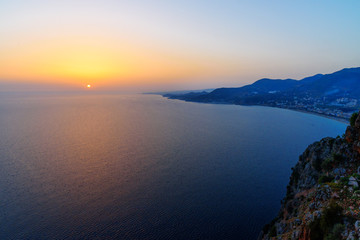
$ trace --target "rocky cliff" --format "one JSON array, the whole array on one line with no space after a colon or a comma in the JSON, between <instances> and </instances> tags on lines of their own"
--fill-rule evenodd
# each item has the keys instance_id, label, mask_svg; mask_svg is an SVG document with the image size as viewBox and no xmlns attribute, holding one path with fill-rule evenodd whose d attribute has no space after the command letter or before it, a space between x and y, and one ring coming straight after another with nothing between
<instances>
[{"instance_id":1,"label":"rocky cliff","mask_svg":"<svg viewBox=\"0 0 360 240\"><path fill-rule=\"evenodd\" d=\"M343 137L331 138L325 138L318 142L311 144L299 158L298 162L294 168L288 185L286 197L283 199L281 208L277 217L270 223L264 227L259 239L309 239L313 240L322 239L359 239L360 235L360 191L359 187L360 179L360 113L352 116L351 125L347 127L346 132Z\"/></svg>"}]
</instances>

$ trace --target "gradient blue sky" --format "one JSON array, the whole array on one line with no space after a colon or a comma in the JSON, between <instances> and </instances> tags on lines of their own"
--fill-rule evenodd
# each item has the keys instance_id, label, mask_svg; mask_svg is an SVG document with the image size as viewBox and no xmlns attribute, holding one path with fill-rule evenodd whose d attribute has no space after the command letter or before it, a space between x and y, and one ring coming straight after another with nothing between
<instances>
[{"instance_id":1,"label":"gradient blue sky","mask_svg":"<svg viewBox=\"0 0 360 240\"><path fill-rule=\"evenodd\" d=\"M346 67L360 66L360 13L360 1L351 0L343 1L284 1L228 1L206 0L158 1L64 0L60 1L46 0L0 0L0 83L36 83L79 86L89 83L101 89L154 90L208 88L224 86L239 86L250 83L262 77L298 79L318 73L330 73Z\"/></svg>"}]
</instances>

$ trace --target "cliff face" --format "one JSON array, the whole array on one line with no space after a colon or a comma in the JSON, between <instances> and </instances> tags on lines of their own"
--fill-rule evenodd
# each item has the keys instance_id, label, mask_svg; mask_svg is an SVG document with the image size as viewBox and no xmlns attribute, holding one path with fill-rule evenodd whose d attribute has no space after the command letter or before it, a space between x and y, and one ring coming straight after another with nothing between
<instances>
[{"instance_id":1,"label":"cliff face","mask_svg":"<svg viewBox=\"0 0 360 240\"><path fill-rule=\"evenodd\" d=\"M360 179L360 112L351 124L347 129L344 137L330 138L325 138L318 142L311 144L299 158L298 162L294 168L287 189L286 197L283 199L281 208L279 214L272 222L265 226L259 239L309 239L313 240L322 239L358 239L360 236L360 191L359 187Z\"/></svg>"}]
</instances>

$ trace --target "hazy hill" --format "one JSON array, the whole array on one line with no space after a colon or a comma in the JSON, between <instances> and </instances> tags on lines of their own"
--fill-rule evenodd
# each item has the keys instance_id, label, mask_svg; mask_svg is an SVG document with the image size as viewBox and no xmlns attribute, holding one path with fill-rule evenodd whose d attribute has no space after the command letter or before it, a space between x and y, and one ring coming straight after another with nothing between
<instances>
[{"instance_id":1,"label":"hazy hill","mask_svg":"<svg viewBox=\"0 0 360 240\"><path fill-rule=\"evenodd\" d=\"M266 78L258 80L252 84L237 88L219 88L209 92L192 92L184 94L164 94L163 96L174 99L179 99L187 101L210 103L224 103L246 105L259 105L277 107L302 110L348 119L351 114L360 108L360 67L358 68L348 68L329 74L319 74L305 78L300 80L288 79L283 80L279 79L270 79Z\"/></svg>"},{"instance_id":2,"label":"hazy hill","mask_svg":"<svg viewBox=\"0 0 360 240\"><path fill-rule=\"evenodd\" d=\"M176 95L166 94L167 97L180 99L188 101L205 102L220 102L244 104L258 104L262 101L270 99L302 97L306 96L316 98L328 97L332 98L343 97L360 98L360 68L348 68L329 74L319 74L299 80L289 79L284 80L276 79L269 79L265 78L257 81L252 84L237 88L218 88L208 93L206 92L186 94L181 95L177 94Z\"/></svg>"}]
</instances>

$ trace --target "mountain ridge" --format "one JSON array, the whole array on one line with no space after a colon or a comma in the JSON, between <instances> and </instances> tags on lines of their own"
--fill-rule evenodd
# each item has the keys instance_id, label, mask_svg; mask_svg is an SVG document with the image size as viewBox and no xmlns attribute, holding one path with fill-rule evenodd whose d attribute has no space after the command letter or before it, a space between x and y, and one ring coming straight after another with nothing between
<instances>
[{"instance_id":1,"label":"mountain ridge","mask_svg":"<svg viewBox=\"0 0 360 240\"><path fill-rule=\"evenodd\" d=\"M360 108L360 67L354 68L347 68L328 74L318 74L298 80L292 79L275 79L263 78L258 80L251 84L242 87L234 88L218 88L209 92L192 92L184 94L163 94L164 97L194 102L211 103L220 103L244 105L258 105L301 110L348 119L355 110Z\"/></svg>"}]
</instances>

